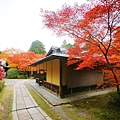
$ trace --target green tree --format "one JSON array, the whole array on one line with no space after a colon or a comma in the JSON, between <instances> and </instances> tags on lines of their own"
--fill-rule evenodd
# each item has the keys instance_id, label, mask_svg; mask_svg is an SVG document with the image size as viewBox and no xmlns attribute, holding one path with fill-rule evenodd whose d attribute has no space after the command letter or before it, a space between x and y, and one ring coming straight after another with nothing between
<instances>
[{"instance_id":1,"label":"green tree","mask_svg":"<svg viewBox=\"0 0 120 120\"><path fill-rule=\"evenodd\" d=\"M74 46L70 43L66 43L68 42L65 40L64 40L61 46L61 47L65 48L69 49L67 48L72 48Z\"/></svg>"},{"instance_id":2,"label":"green tree","mask_svg":"<svg viewBox=\"0 0 120 120\"><path fill-rule=\"evenodd\" d=\"M29 51L31 51L35 53L36 54L45 54L46 53L45 48L43 44L43 43L38 40L34 40L36 41L33 41L30 47Z\"/></svg>"}]
</instances>

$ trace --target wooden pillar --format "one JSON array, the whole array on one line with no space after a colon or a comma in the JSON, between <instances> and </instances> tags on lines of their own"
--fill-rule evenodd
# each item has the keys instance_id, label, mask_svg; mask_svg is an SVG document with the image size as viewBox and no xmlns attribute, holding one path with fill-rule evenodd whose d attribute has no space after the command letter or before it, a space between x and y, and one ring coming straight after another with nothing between
<instances>
[{"instance_id":1,"label":"wooden pillar","mask_svg":"<svg viewBox=\"0 0 120 120\"><path fill-rule=\"evenodd\" d=\"M53 76L52 78L53 74L53 61L51 61L51 93L52 91L52 83L53 85L52 80Z\"/></svg>"},{"instance_id":2,"label":"wooden pillar","mask_svg":"<svg viewBox=\"0 0 120 120\"><path fill-rule=\"evenodd\" d=\"M62 59L60 59L60 91L59 89L60 94L59 92L61 98L63 98L63 94L62 81Z\"/></svg>"}]
</instances>

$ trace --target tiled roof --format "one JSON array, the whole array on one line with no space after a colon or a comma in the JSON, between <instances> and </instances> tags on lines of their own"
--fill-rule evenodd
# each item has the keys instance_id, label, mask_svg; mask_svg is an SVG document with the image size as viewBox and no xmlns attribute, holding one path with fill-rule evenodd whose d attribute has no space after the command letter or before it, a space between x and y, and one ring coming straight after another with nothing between
<instances>
[{"instance_id":1,"label":"tiled roof","mask_svg":"<svg viewBox=\"0 0 120 120\"><path fill-rule=\"evenodd\" d=\"M36 61L33 63L28 66L34 66L41 63L55 59L65 58L69 58L68 57L67 51L68 53L67 49L53 46L52 48L51 46L51 48L47 54L46 57Z\"/></svg>"}]
</instances>

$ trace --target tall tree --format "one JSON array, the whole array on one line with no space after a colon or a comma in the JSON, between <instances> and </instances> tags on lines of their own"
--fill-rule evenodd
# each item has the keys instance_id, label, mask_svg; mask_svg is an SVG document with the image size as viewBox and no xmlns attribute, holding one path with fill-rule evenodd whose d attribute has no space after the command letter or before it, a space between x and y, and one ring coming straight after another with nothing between
<instances>
[{"instance_id":1,"label":"tall tree","mask_svg":"<svg viewBox=\"0 0 120 120\"><path fill-rule=\"evenodd\" d=\"M83 4L79 6L76 3L73 7L71 6L64 5L61 10L55 11L57 12L51 11L41 11L44 13L42 14L44 25L53 30L56 34L61 35L68 35L74 39L75 41L74 47L69 50L69 60L68 64L71 64L75 62L72 58L77 56L84 62L80 62L80 63L76 69L79 70L87 67L93 69L97 66L103 66L102 71L106 73L106 72L109 74L105 74L105 78L100 81L102 81L100 84L104 83L116 86L118 94L120 95L120 87L119 89L120 81L120 68L119 70L120 64L120 0L87 0L89 4Z\"/></svg>"},{"instance_id":2,"label":"tall tree","mask_svg":"<svg viewBox=\"0 0 120 120\"><path fill-rule=\"evenodd\" d=\"M0 59L8 60L7 59L7 57L10 55L6 54L3 50L0 55Z\"/></svg>"},{"instance_id":3,"label":"tall tree","mask_svg":"<svg viewBox=\"0 0 120 120\"><path fill-rule=\"evenodd\" d=\"M35 61L44 57L46 56L44 55L38 54L40 55L33 53L35 52L21 52L23 53L15 54L12 56L10 56L8 57L9 65L11 68L18 68L20 70L26 70L29 64L33 63Z\"/></svg>"},{"instance_id":4,"label":"tall tree","mask_svg":"<svg viewBox=\"0 0 120 120\"><path fill-rule=\"evenodd\" d=\"M18 53L24 52L22 50L13 48L6 48L6 49L2 51L4 53L10 56L11 54L11 56L15 54L20 54Z\"/></svg>"},{"instance_id":5,"label":"tall tree","mask_svg":"<svg viewBox=\"0 0 120 120\"><path fill-rule=\"evenodd\" d=\"M36 54L45 54L46 53L45 48L43 44L43 43L38 40L34 40L36 41L33 41L30 47L29 51L31 51L35 53Z\"/></svg>"},{"instance_id":6,"label":"tall tree","mask_svg":"<svg viewBox=\"0 0 120 120\"><path fill-rule=\"evenodd\" d=\"M0 55L0 59L8 60L7 59L8 56L13 56L11 55L17 54L23 52L22 50L13 48L6 48L5 50L1 51Z\"/></svg>"},{"instance_id":7,"label":"tall tree","mask_svg":"<svg viewBox=\"0 0 120 120\"><path fill-rule=\"evenodd\" d=\"M70 43L68 43L66 42L68 41L64 40L61 46L61 47L66 48L68 49L73 47L74 46Z\"/></svg>"},{"instance_id":8,"label":"tall tree","mask_svg":"<svg viewBox=\"0 0 120 120\"><path fill-rule=\"evenodd\" d=\"M23 51L19 49L12 48L8 48L4 50L3 50L1 54L0 55L0 59L2 59L6 61L9 65L11 65L11 61L7 58L11 56L11 57L15 55L16 54L22 53ZM12 67L16 67L17 65L18 64L13 64Z\"/></svg>"}]
</instances>

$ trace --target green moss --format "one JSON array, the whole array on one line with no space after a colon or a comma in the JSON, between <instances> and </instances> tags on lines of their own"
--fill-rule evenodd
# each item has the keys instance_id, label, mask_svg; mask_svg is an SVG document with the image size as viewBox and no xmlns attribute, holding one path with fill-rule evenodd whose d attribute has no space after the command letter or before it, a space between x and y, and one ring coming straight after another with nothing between
<instances>
[{"instance_id":1,"label":"green moss","mask_svg":"<svg viewBox=\"0 0 120 120\"><path fill-rule=\"evenodd\" d=\"M92 97L87 99L83 99L78 101L72 102L71 105L78 110L81 108L87 111L90 115L91 116L95 117L92 119L94 120L98 119L99 120L119 120L120 118L120 99L118 99L119 97L116 92L112 92L110 93L105 95L95 96L97 97Z\"/></svg>"},{"instance_id":2,"label":"green moss","mask_svg":"<svg viewBox=\"0 0 120 120\"><path fill-rule=\"evenodd\" d=\"M3 90L5 82L5 80L0 80L0 92Z\"/></svg>"},{"instance_id":3,"label":"green moss","mask_svg":"<svg viewBox=\"0 0 120 120\"><path fill-rule=\"evenodd\" d=\"M13 87L8 88L10 87L4 87L4 88L0 94L0 107L1 105L3 109L0 109L0 120L13 120L12 115L12 110L13 96Z\"/></svg>"},{"instance_id":4,"label":"green moss","mask_svg":"<svg viewBox=\"0 0 120 120\"><path fill-rule=\"evenodd\" d=\"M117 93L118 92L113 92L103 95L91 97L92 98L83 99L76 101L69 103L71 104L65 105L61 105L62 108L64 113L70 118L73 120L120 120L120 98ZM29 91L35 100L42 109L54 120L62 120L65 119L61 117L59 113L57 115L57 112L51 107L33 90L29 90Z\"/></svg>"},{"instance_id":5,"label":"green moss","mask_svg":"<svg viewBox=\"0 0 120 120\"><path fill-rule=\"evenodd\" d=\"M31 90L29 90L30 93L37 103L40 108L46 112L47 115L48 113L48 117L49 116L54 120L61 120L60 116L56 113L55 113L54 109L53 111L52 108L41 98L38 94L37 95L35 91Z\"/></svg>"},{"instance_id":6,"label":"green moss","mask_svg":"<svg viewBox=\"0 0 120 120\"><path fill-rule=\"evenodd\" d=\"M44 112L45 110L46 115L47 113L49 117L50 116L53 120L64 120L60 118L62 117L48 104L39 94L37 94L33 89L29 89L28 87L26 84L26 86L28 89L28 90L38 105Z\"/></svg>"}]
</instances>

